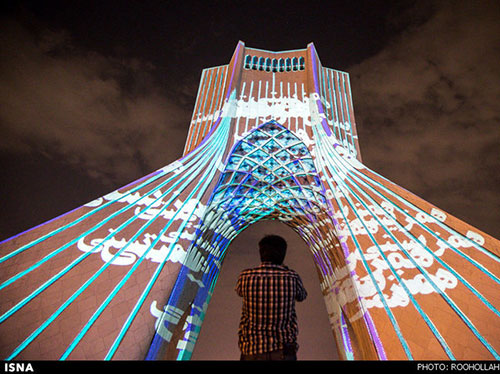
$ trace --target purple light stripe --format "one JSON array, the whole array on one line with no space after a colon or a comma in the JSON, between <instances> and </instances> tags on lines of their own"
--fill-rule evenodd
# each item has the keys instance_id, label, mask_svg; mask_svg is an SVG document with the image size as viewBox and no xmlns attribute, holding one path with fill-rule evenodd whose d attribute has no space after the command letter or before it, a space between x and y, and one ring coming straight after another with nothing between
<instances>
[{"instance_id":1,"label":"purple light stripe","mask_svg":"<svg viewBox=\"0 0 500 374\"><path fill-rule=\"evenodd\" d=\"M227 93L226 94L226 98L224 99L228 100L229 98L232 86L234 75L236 64L237 59L238 59L240 48L242 44L243 43L239 42L236 51L235 64L233 64L233 67L229 84Z\"/></svg>"},{"instance_id":2,"label":"purple light stripe","mask_svg":"<svg viewBox=\"0 0 500 374\"><path fill-rule=\"evenodd\" d=\"M378 353L380 359L383 360L387 360L387 357L375 326L368 311L366 311L363 315L363 319L365 320L366 324L368 327L369 331Z\"/></svg>"},{"instance_id":3,"label":"purple light stripe","mask_svg":"<svg viewBox=\"0 0 500 374\"><path fill-rule=\"evenodd\" d=\"M321 114L323 115L321 121L323 128L328 136L331 136L332 134L325 117L326 116L320 99L317 99L316 102L317 102L318 110L321 118ZM315 90L318 95L320 95L320 92L318 88L317 74L317 70L316 65L315 63L317 59L312 58L316 55L316 52L313 44L311 44L311 62L313 69L313 74L315 86ZM314 51L314 56L313 53L313 49Z\"/></svg>"},{"instance_id":4,"label":"purple light stripe","mask_svg":"<svg viewBox=\"0 0 500 374\"><path fill-rule=\"evenodd\" d=\"M368 328L370 334L377 350L380 360L387 360L387 358L383 346L382 342L379 337L375 326L368 311L363 314L363 319L364 319ZM339 240L340 244L343 250L345 258L348 258L349 251L346 243ZM352 277L355 273L354 269L350 274ZM328 169L327 164L322 167ZM342 212L342 207L338 204L341 212ZM337 225L338 225L338 221L334 220ZM320 141L319 145L322 146L322 144ZM340 227L336 227L336 229L340 229Z\"/></svg>"}]
</instances>

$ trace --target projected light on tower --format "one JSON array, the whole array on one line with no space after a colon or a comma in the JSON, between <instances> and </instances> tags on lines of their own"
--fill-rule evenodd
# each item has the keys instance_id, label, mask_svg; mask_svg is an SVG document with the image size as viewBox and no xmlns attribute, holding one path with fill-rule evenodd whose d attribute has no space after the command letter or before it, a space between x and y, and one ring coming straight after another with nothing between
<instances>
[{"instance_id":1,"label":"projected light on tower","mask_svg":"<svg viewBox=\"0 0 500 374\"><path fill-rule=\"evenodd\" d=\"M0 334L3 359L189 359L230 243L247 226L264 219L280 220L299 234L307 243L315 263L339 357L346 359L500 359L500 245L499 241L448 214L367 168L361 160L348 73L323 67L312 43L300 50L274 52L248 48L240 41L229 64L203 70L183 157L160 170L51 221L1 243L0 274Z\"/></svg>"}]
</instances>

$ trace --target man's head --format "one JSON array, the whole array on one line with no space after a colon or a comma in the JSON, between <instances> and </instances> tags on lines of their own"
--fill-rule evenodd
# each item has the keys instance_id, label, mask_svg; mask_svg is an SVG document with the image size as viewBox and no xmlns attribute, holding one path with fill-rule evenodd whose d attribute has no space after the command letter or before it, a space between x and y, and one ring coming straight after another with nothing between
<instances>
[{"instance_id":1,"label":"man's head","mask_svg":"<svg viewBox=\"0 0 500 374\"><path fill-rule=\"evenodd\" d=\"M267 235L260 240L259 245L259 250L262 263L263 262L270 262L277 265L281 265L283 263L286 253L287 248L287 244L285 240L281 237L276 235Z\"/></svg>"}]
</instances>

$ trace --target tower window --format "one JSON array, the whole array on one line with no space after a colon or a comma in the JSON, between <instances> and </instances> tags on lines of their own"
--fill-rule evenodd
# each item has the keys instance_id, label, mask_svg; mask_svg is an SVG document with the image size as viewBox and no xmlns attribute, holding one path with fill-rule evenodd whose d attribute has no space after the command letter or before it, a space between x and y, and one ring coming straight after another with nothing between
<instances>
[{"instance_id":1,"label":"tower window","mask_svg":"<svg viewBox=\"0 0 500 374\"><path fill-rule=\"evenodd\" d=\"M268 58L266 60L266 71L269 72L271 71L271 60L272 59Z\"/></svg>"},{"instance_id":2,"label":"tower window","mask_svg":"<svg viewBox=\"0 0 500 374\"><path fill-rule=\"evenodd\" d=\"M250 69L251 67L251 61L252 57L250 55L246 55L245 60L245 69Z\"/></svg>"},{"instance_id":3,"label":"tower window","mask_svg":"<svg viewBox=\"0 0 500 374\"><path fill-rule=\"evenodd\" d=\"M300 57L299 60L299 68L300 70L304 70L305 68L305 62L304 57Z\"/></svg>"},{"instance_id":4,"label":"tower window","mask_svg":"<svg viewBox=\"0 0 500 374\"><path fill-rule=\"evenodd\" d=\"M259 62L259 70L262 71L265 69L264 64L265 66L265 61L264 57L260 57Z\"/></svg>"},{"instance_id":5,"label":"tower window","mask_svg":"<svg viewBox=\"0 0 500 374\"><path fill-rule=\"evenodd\" d=\"M255 55L252 59L252 68L253 70L257 70L258 68L258 57L256 56Z\"/></svg>"},{"instance_id":6,"label":"tower window","mask_svg":"<svg viewBox=\"0 0 500 374\"><path fill-rule=\"evenodd\" d=\"M273 59L272 62L272 70L273 72L277 72L278 70L278 61L277 59Z\"/></svg>"},{"instance_id":7,"label":"tower window","mask_svg":"<svg viewBox=\"0 0 500 374\"><path fill-rule=\"evenodd\" d=\"M305 57L282 58L269 58L249 55L245 55L243 67L247 70L256 70L270 72L288 72L292 71L305 70Z\"/></svg>"}]
</instances>

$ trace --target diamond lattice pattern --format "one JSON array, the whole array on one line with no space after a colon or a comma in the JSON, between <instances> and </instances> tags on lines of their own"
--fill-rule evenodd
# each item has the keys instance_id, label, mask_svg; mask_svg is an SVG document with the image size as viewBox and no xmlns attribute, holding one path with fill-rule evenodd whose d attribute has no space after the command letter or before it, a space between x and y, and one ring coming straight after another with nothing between
<instances>
[{"instance_id":1,"label":"diamond lattice pattern","mask_svg":"<svg viewBox=\"0 0 500 374\"><path fill-rule=\"evenodd\" d=\"M213 203L226 210L232 210L240 216L264 217L269 216L283 220L288 220L295 216L310 212L319 212L321 207L326 203L312 158L305 144L296 136L276 122L272 121L263 125L248 135L237 144L230 156L225 170L214 196Z\"/></svg>"}]
</instances>

